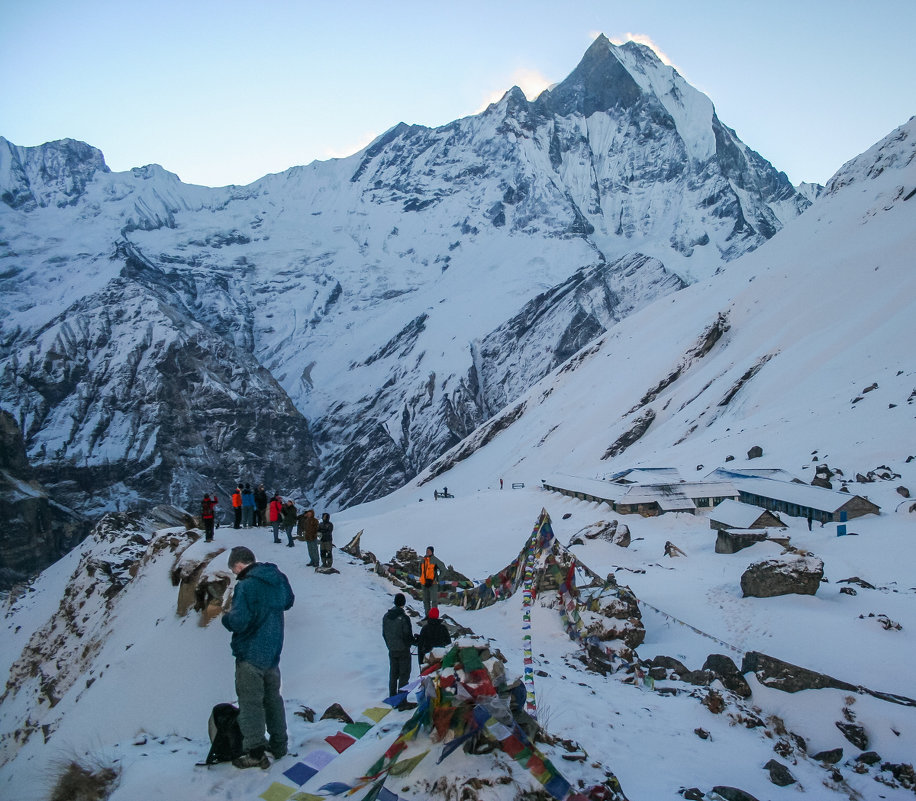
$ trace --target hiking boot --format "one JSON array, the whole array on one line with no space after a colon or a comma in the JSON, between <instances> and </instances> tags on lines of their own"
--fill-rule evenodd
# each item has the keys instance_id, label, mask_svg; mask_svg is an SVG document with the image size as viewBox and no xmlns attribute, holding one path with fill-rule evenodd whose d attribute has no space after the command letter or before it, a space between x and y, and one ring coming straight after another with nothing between
<instances>
[{"instance_id":1,"label":"hiking boot","mask_svg":"<svg viewBox=\"0 0 916 801\"><path fill-rule=\"evenodd\" d=\"M278 760L282 758L287 755L288 751L287 747L281 746L274 749L270 749L270 752L275 760Z\"/></svg>"},{"instance_id":2,"label":"hiking boot","mask_svg":"<svg viewBox=\"0 0 916 801\"><path fill-rule=\"evenodd\" d=\"M400 711L405 711L413 709L417 707L417 703L412 702L405 700L398 704L395 708Z\"/></svg>"},{"instance_id":3,"label":"hiking boot","mask_svg":"<svg viewBox=\"0 0 916 801\"><path fill-rule=\"evenodd\" d=\"M259 755L257 752L249 752L232 760L232 764L236 767L242 769L258 767L266 771L270 766L270 761L265 751L261 751Z\"/></svg>"}]
</instances>

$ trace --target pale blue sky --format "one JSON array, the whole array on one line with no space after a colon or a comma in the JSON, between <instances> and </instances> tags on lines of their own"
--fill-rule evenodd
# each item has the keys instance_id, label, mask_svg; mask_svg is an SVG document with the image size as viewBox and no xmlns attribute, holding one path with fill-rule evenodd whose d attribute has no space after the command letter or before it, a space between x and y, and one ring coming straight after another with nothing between
<instances>
[{"instance_id":1,"label":"pale blue sky","mask_svg":"<svg viewBox=\"0 0 916 801\"><path fill-rule=\"evenodd\" d=\"M618 43L634 35L650 39L688 81L711 98L722 121L795 183L805 180L824 183L840 166L916 114L916 0L777 0L749 3L744 0L512 1L415 2L411 0L281 2L277 0L161 0L157 3L97 0L0 0L0 135L26 147L69 136L99 147L114 171L157 162L187 182L211 185L240 184L314 160L351 154L399 121L434 126L474 113L515 83L529 92L568 76L598 32Z\"/></svg>"}]
</instances>

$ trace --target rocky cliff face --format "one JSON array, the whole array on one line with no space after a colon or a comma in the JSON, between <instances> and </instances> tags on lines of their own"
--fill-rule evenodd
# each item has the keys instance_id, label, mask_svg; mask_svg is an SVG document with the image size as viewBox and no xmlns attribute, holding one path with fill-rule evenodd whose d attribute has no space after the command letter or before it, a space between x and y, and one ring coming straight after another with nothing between
<instances>
[{"instance_id":1,"label":"rocky cliff face","mask_svg":"<svg viewBox=\"0 0 916 801\"><path fill-rule=\"evenodd\" d=\"M809 204L770 164L747 148L717 118L711 102L643 47L631 43L617 48L600 36L568 79L530 103L517 88L482 113L435 129L400 124L351 158L299 167L240 188L188 187L157 165L112 174L95 148L68 140L30 149L0 141L0 287L10 311L0 322L0 400L22 426L30 460L56 497L88 513L161 503L192 507L202 491L226 492L241 478L332 508L379 497L410 479L579 348L630 312L758 246Z\"/></svg>"},{"instance_id":2,"label":"rocky cliff face","mask_svg":"<svg viewBox=\"0 0 916 801\"><path fill-rule=\"evenodd\" d=\"M40 482L27 459L22 434L11 415L0 409L0 516L4 522L0 530L0 590L8 588L15 583L35 574L55 561L83 538L89 532L89 522L80 515L52 500Z\"/></svg>"}]
</instances>

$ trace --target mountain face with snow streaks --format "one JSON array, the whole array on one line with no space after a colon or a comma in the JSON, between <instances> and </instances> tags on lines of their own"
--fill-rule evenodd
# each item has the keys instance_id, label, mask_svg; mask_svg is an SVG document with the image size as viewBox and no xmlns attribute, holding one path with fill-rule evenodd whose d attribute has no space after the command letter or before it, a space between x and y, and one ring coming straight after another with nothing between
<instances>
[{"instance_id":1,"label":"mountain face with snow streaks","mask_svg":"<svg viewBox=\"0 0 916 801\"><path fill-rule=\"evenodd\" d=\"M268 483L283 495L338 508L381 496L402 485L581 347L633 311L758 247L810 203L717 119L712 103L641 45L615 46L600 36L567 79L531 102L516 87L480 114L436 128L400 124L352 157L295 168L244 187L190 187L157 165L111 174L97 150L68 140L31 149L0 142L0 287L11 311L0 323L0 401L23 428L30 459L49 488L86 513L165 501L190 508L205 489L227 494L238 479Z\"/></svg>"}]
</instances>

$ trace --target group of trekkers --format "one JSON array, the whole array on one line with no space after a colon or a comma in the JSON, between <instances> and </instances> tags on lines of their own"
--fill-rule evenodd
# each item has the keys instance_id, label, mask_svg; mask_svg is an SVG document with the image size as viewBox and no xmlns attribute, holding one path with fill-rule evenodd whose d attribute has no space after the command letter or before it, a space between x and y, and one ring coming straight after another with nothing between
<instances>
[{"instance_id":1,"label":"group of trekkers","mask_svg":"<svg viewBox=\"0 0 916 801\"><path fill-rule=\"evenodd\" d=\"M252 551L245 546L235 546L229 554L228 565L237 578L231 607L222 617L223 626L232 633L231 648L236 661L235 679L239 710L238 721L242 736L242 754L232 760L237 768L270 768L269 752L276 760L288 754L288 737L284 705L280 690L279 662L284 638L284 614L294 604L294 595L288 579L274 564L257 562ZM452 636L441 620L437 604L440 575L446 568L430 546L420 564L420 580L425 613L424 624L418 634L414 634L410 620L405 612L406 596L400 592L395 595L393 607L382 618L382 633L389 655L389 697L399 710L411 709L417 705L408 701L405 689L411 678L411 647L416 645L419 665L433 648L449 646Z\"/></svg>"},{"instance_id":2,"label":"group of trekkers","mask_svg":"<svg viewBox=\"0 0 916 801\"><path fill-rule=\"evenodd\" d=\"M438 593L440 577L446 566L434 553L434 548L429 546L420 564L419 578L425 614L425 622L419 634L413 634L411 623L405 612L406 598L403 593L397 593L394 598L394 606L384 614L382 624L382 631L389 655L389 698L402 693L410 680L411 668L410 651L412 644L417 646L418 663L422 667L424 658L433 648L450 645L451 639L448 630L440 619L438 604ZM409 709L414 705L404 699L398 705L398 709Z\"/></svg>"},{"instance_id":3,"label":"group of trekkers","mask_svg":"<svg viewBox=\"0 0 916 801\"><path fill-rule=\"evenodd\" d=\"M262 483L253 491L250 484L240 482L231 495L234 529L272 526L273 543L281 543L280 528L286 533L287 547L294 547L293 529L297 529L295 538L305 542L309 553L308 566L329 569L333 567L333 524L328 513L323 513L319 522L313 509L308 509L300 513L292 499L283 500L278 492L269 497ZM215 508L218 503L218 495L205 494L201 504L201 515L207 543L213 540L215 527Z\"/></svg>"}]
</instances>

